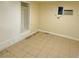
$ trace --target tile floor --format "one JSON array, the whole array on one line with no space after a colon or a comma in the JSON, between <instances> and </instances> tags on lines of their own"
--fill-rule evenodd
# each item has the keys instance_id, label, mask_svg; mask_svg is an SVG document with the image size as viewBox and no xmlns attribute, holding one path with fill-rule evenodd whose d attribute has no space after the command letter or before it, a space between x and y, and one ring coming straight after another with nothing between
<instances>
[{"instance_id":1,"label":"tile floor","mask_svg":"<svg viewBox=\"0 0 79 59\"><path fill-rule=\"evenodd\" d=\"M69 58L73 57L71 58L78 57L79 57L79 41L77 41L69 39L63 38L58 36L52 35L45 33L39 32L34 35L32 35L32 36L27 38L22 41L19 42L8 48L3 51L0 52L0 57L9 58L13 58L11 57L16 58L62 58L60 57L65 58Z\"/></svg>"}]
</instances>

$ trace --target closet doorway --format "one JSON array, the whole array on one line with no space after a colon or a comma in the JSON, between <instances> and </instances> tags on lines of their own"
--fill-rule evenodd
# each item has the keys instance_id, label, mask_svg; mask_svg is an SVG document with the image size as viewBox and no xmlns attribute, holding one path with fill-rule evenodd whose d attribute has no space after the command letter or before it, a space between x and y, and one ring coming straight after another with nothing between
<instances>
[{"instance_id":1,"label":"closet doorway","mask_svg":"<svg viewBox=\"0 0 79 59\"><path fill-rule=\"evenodd\" d=\"M21 2L21 32L25 32L25 31L29 30L29 12L30 14L29 9L29 4L27 3Z\"/></svg>"}]
</instances>

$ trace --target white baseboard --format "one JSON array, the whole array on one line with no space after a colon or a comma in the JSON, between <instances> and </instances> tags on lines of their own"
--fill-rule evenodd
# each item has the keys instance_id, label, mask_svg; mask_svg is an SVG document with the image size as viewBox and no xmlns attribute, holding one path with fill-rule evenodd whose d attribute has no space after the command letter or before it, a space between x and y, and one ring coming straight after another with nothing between
<instances>
[{"instance_id":1,"label":"white baseboard","mask_svg":"<svg viewBox=\"0 0 79 59\"><path fill-rule=\"evenodd\" d=\"M36 33L37 32L39 31L29 32L31 31L27 31L17 36L10 39L8 39L0 43L0 51L1 51L7 48L20 41Z\"/></svg>"},{"instance_id":2,"label":"white baseboard","mask_svg":"<svg viewBox=\"0 0 79 59\"><path fill-rule=\"evenodd\" d=\"M48 32L50 31L40 30L40 29L37 31L48 33L52 35L56 35L62 37L70 39L79 41L79 39L74 37L69 36L56 33Z\"/></svg>"},{"instance_id":3,"label":"white baseboard","mask_svg":"<svg viewBox=\"0 0 79 59\"><path fill-rule=\"evenodd\" d=\"M50 33L48 34L56 35L62 37L64 37L70 39L79 41L79 39L72 37L64 35L58 34L59 33L54 33L43 30L38 30L38 31L34 31L34 32L27 31L17 36L12 38L13 39L8 39L0 43L0 51L1 51L7 48L20 41L34 34L39 31L40 31L41 32Z\"/></svg>"}]
</instances>

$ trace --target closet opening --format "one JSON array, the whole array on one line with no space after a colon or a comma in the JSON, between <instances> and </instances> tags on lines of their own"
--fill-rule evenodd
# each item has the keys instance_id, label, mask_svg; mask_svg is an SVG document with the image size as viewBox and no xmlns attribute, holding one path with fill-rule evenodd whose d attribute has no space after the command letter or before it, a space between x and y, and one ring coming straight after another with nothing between
<instances>
[{"instance_id":1,"label":"closet opening","mask_svg":"<svg viewBox=\"0 0 79 59\"><path fill-rule=\"evenodd\" d=\"M29 8L29 3L27 3L21 2L21 32L25 32L25 31L29 30L29 15L30 17L29 13L30 15Z\"/></svg>"}]
</instances>

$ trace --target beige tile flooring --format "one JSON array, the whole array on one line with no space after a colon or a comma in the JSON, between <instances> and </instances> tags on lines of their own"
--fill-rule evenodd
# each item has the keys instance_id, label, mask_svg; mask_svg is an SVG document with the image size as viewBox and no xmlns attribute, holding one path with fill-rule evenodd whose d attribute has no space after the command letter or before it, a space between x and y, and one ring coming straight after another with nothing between
<instances>
[{"instance_id":1,"label":"beige tile flooring","mask_svg":"<svg viewBox=\"0 0 79 59\"><path fill-rule=\"evenodd\" d=\"M21 58L25 57L23 58L34 58L32 57L37 58L39 57L40 58L46 57L44 58L51 58L49 57L53 58L52 57L56 58L54 57L58 58L63 57L61 58L65 57L63 58L70 57L68 58L73 57L79 57L79 41L77 41L69 39L63 38L58 36L52 35L45 33L40 32L36 33L37 34L30 36L32 37L27 37L29 38L22 40L24 41L19 41L21 42L17 43L10 47L1 52L0 53L0 57L3 57L10 58L8 57L12 58L10 57L19 58L17 57Z\"/></svg>"}]
</instances>

